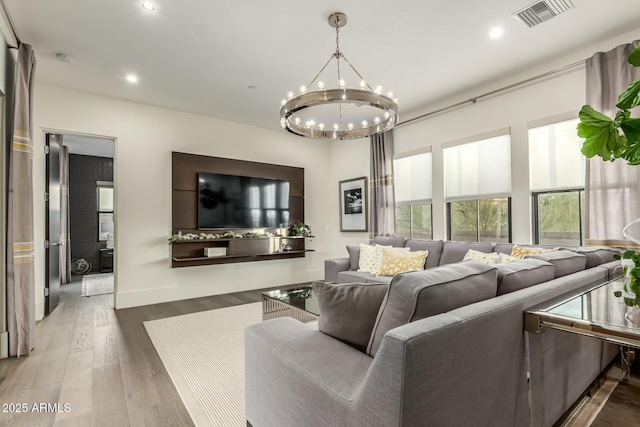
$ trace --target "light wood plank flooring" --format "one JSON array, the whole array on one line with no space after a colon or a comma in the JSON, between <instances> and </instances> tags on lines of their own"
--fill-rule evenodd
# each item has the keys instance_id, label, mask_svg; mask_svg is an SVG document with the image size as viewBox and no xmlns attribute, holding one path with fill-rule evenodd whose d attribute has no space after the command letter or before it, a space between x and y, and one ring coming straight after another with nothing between
<instances>
[{"instance_id":1,"label":"light wood plank flooring","mask_svg":"<svg viewBox=\"0 0 640 427\"><path fill-rule=\"evenodd\" d=\"M29 357L0 359L0 404L26 404L27 413L0 412L0 426L112 426L116 427L135 426L193 426L192 421L150 340L142 324L143 321L261 301L261 290L216 296L114 311L112 295L80 297L81 277L72 283L62 286L61 302L51 315L36 324L36 348ZM59 408L42 408L43 412L33 412L33 404L59 404ZM65 412L64 404L68 404L69 411Z\"/></svg>"}]
</instances>

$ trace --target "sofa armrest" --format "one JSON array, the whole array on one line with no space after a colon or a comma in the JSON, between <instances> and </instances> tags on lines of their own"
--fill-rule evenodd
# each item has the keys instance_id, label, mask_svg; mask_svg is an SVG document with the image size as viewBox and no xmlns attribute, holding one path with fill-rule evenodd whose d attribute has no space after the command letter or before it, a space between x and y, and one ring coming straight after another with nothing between
<instances>
[{"instance_id":1,"label":"sofa armrest","mask_svg":"<svg viewBox=\"0 0 640 427\"><path fill-rule=\"evenodd\" d=\"M333 259L325 260L325 281L332 282L337 282L337 274L342 271L347 271L350 267L350 262L349 258L339 258L337 259Z\"/></svg>"},{"instance_id":2,"label":"sofa armrest","mask_svg":"<svg viewBox=\"0 0 640 427\"><path fill-rule=\"evenodd\" d=\"M253 427L276 426L340 426L349 418L349 408L360 391L372 360L369 356L300 322L288 317L284 317L251 325L245 329L245 387L246 417Z\"/></svg>"}]
</instances>

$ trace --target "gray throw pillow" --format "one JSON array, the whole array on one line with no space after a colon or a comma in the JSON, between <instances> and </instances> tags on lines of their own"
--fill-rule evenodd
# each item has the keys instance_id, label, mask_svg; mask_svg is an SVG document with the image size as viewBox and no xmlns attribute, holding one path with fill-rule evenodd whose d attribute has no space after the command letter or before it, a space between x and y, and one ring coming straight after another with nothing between
<instances>
[{"instance_id":1,"label":"gray throw pillow","mask_svg":"<svg viewBox=\"0 0 640 427\"><path fill-rule=\"evenodd\" d=\"M536 255L529 255L524 258L529 260L530 258L537 259L549 262L555 266L555 271L554 278L562 277L571 274L584 270L587 262L587 256L566 250L561 250L557 251L549 252Z\"/></svg>"},{"instance_id":2,"label":"gray throw pillow","mask_svg":"<svg viewBox=\"0 0 640 427\"><path fill-rule=\"evenodd\" d=\"M443 245L443 241L441 240L407 239L405 243L405 247L409 247L411 252L427 250L428 251L428 255L425 262L425 269L435 267L439 265L439 261L441 256Z\"/></svg>"},{"instance_id":3,"label":"gray throw pillow","mask_svg":"<svg viewBox=\"0 0 640 427\"><path fill-rule=\"evenodd\" d=\"M312 284L318 303L320 311L318 322L319 330L324 333L337 339L363 352L365 351L381 304L390 285L381 283L356 283L336 284L319 281Z\"/></svg>"},{"instance_id":4,"label":"gray throw pillow","mask_svg":"<svg viewBox=\"0 0 640 427\"><path fill-rule=\"evenodd\" d=\"M497 272L497 284L498 286L497 295L500 295L512 292L552 280L555 273L555 266L548 262L542 260L529 258L506 263L496 264Z\"/></svg>"},{"instance_id":5,"label":"gray throw pillow","mask_svg":"<svg viewBox=\"0 0 640 427\"><path fill-rule=\"evenodd\" d=\"M347 245L346 248L349 254L350 264L350 270L352 270L357 271L359 267L359 259L360 249L359 245Z\"/></svg>"},{"instance_id":6,"label":"gray throw pillow","mask_svg":"<svg viewBox=\"0 0 640 427\"><path fill-rule=\"evenodd\" d=\"M380 308L367 349L367 354L374 357L385 334L390 330L402 325L431 316L446 312L467 305L495 297L497 292L497 270L492 266L473 261L465 262L442 266L422 271L399 274L393 278L389 286L389 290Z\"/></svg>"}]
</instances>

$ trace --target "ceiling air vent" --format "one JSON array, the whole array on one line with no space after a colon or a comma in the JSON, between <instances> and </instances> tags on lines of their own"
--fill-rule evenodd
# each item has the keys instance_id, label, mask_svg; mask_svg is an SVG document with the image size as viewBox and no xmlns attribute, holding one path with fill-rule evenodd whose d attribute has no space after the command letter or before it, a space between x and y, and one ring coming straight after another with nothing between
<instances>
[{"instance_id":1,"label":"ceiling air vent","mask_svg":"<svg viewBox=\"0 0 640 427\"><path fill-rule=\"evenodd\" d=\"M570 9L575 8L571 0L544 0L535 3L513 14L514 17L520 20L530 28L549 20L558 15Z\"/></svg>"}]
</instances>

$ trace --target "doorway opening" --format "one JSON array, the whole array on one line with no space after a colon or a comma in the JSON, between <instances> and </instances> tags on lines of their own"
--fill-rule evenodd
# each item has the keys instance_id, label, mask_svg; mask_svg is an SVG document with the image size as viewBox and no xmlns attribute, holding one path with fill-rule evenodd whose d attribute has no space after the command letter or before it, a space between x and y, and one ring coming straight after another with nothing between
<instances>
[{"instance_id":1,"label":"doorway opening","mask_svg":"<svg viewBox=\"0 0 640 427\"><path fill-rule=\"evenodd\" d=\"M48 133L46 134L47 154L46 237L45 314L51 313L62 299L102 296L113 307L115 255L114 164L115 139L67 133Z\"/></svg>"}]
</instances>

